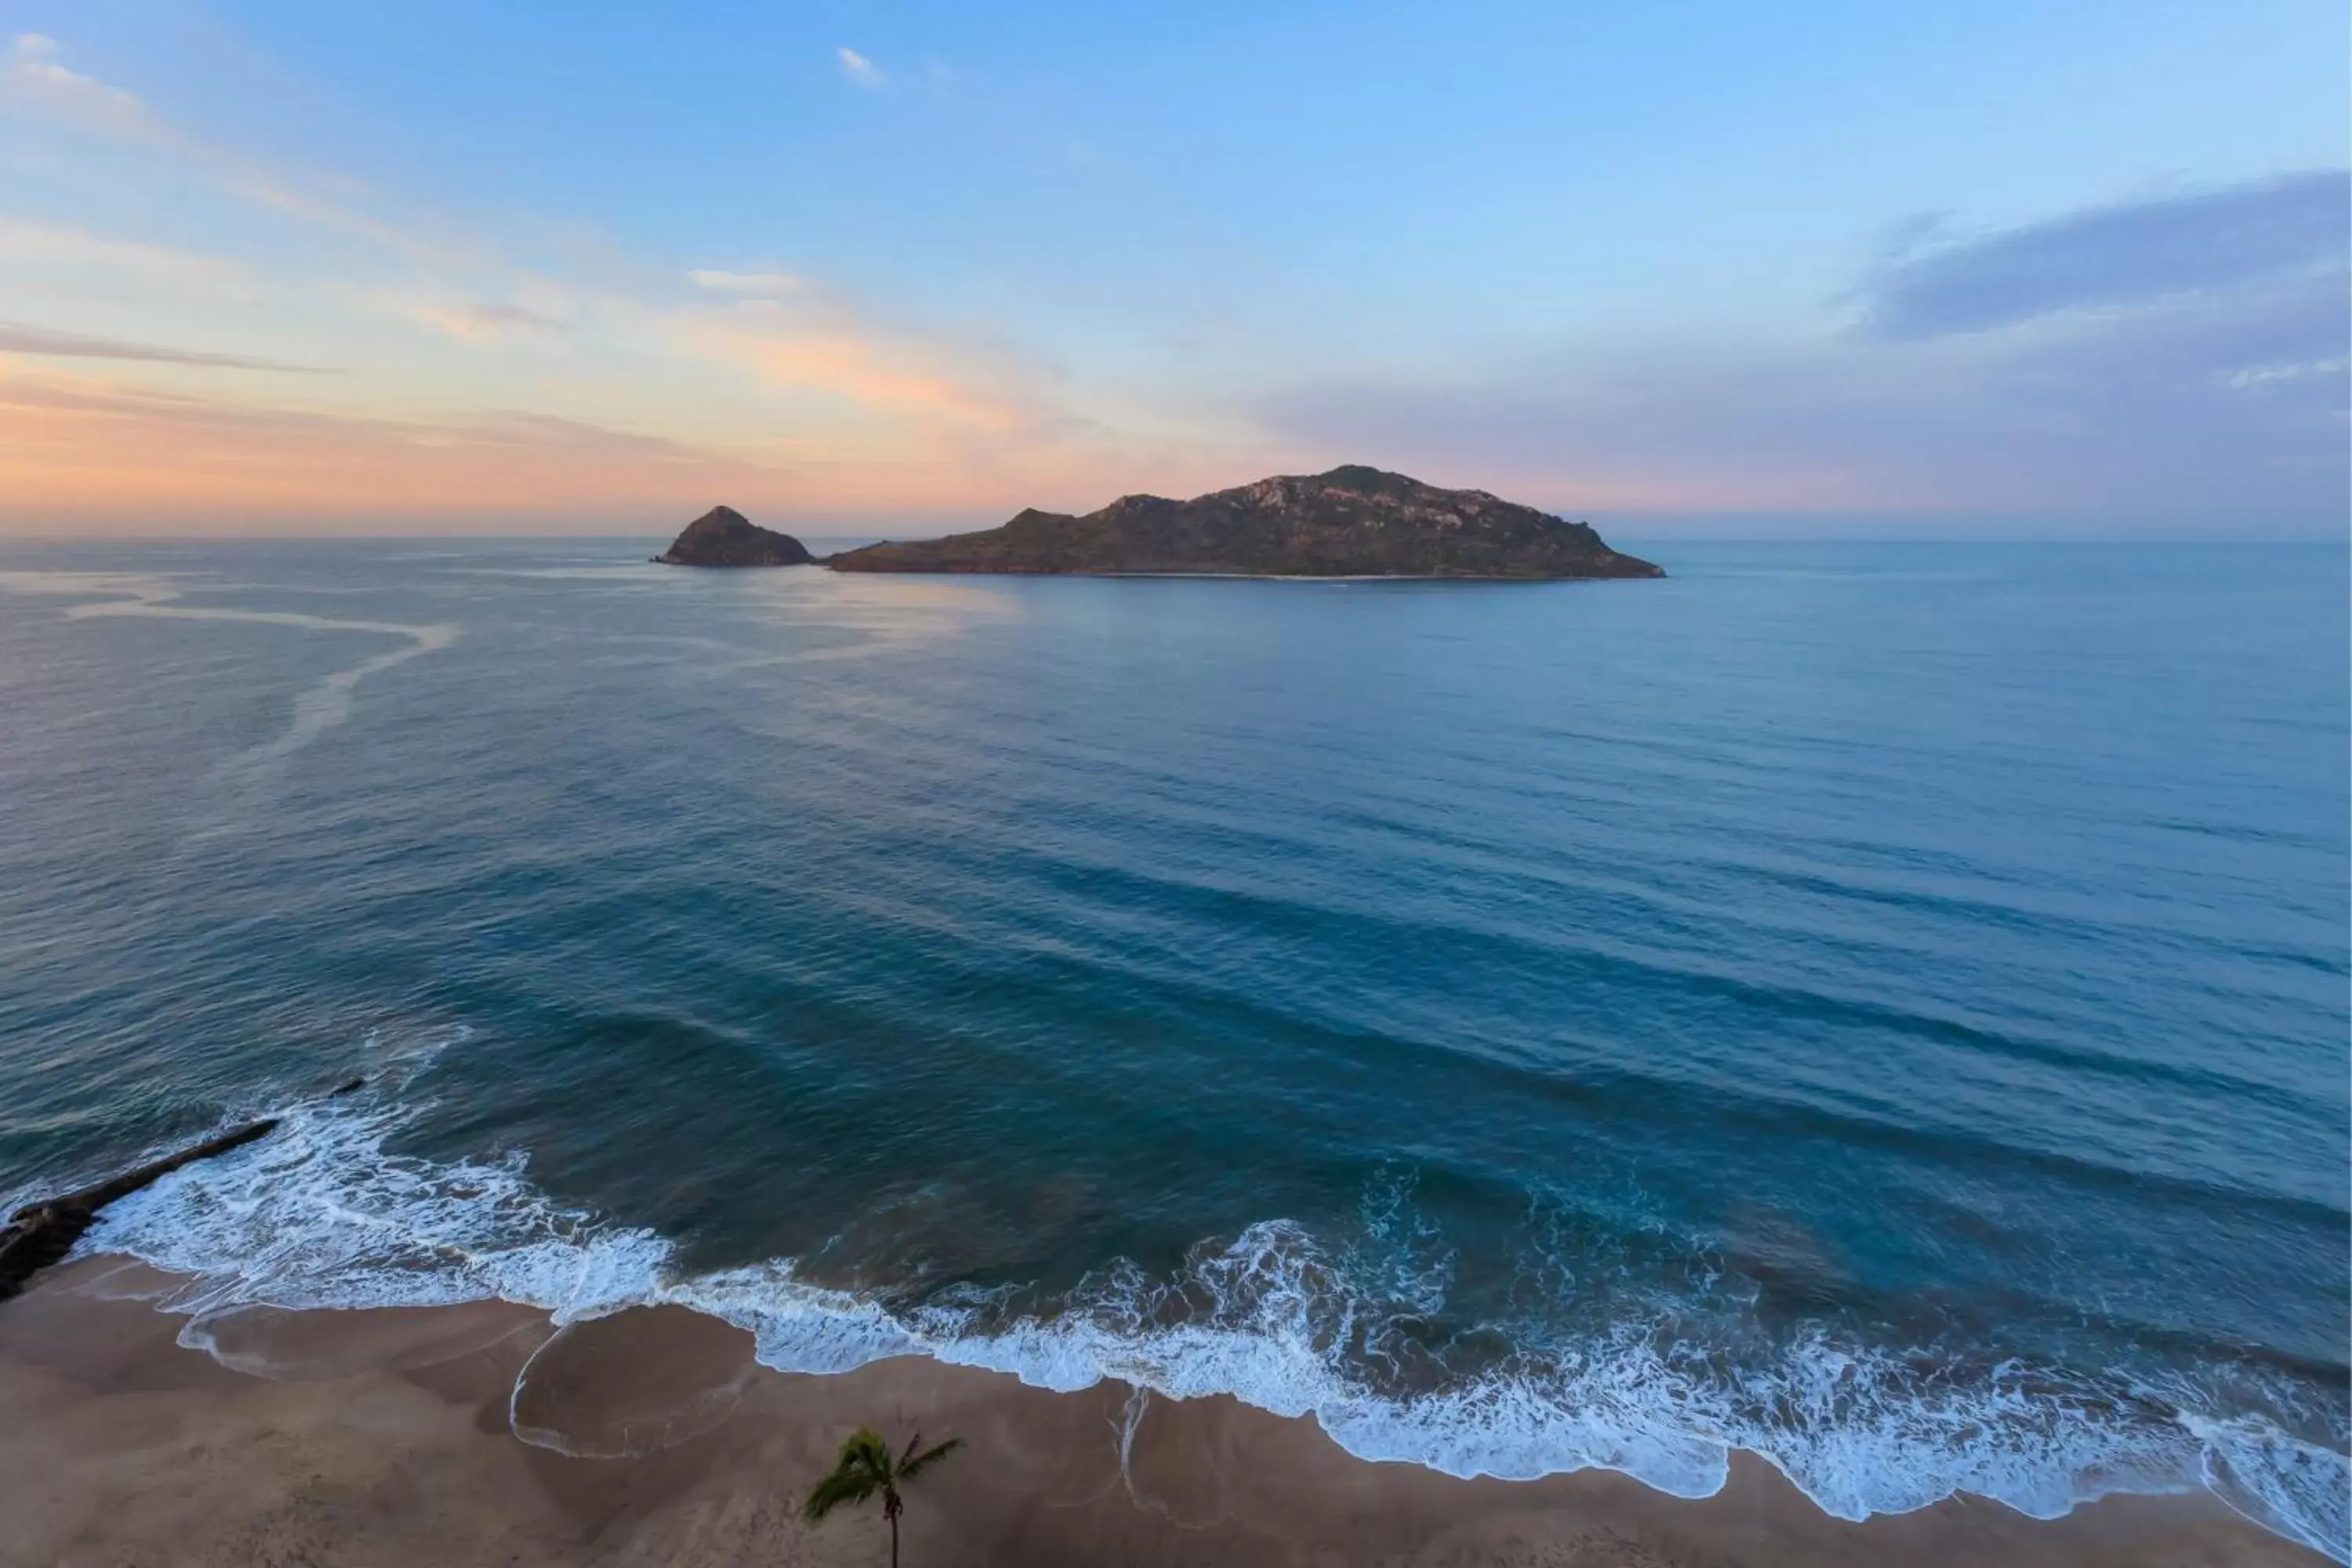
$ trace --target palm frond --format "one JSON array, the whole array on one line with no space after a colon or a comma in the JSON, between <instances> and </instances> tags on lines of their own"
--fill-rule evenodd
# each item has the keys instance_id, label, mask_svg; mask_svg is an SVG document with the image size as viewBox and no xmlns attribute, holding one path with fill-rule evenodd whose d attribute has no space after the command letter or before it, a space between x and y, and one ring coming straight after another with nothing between
<instances>
[{"instance_id":1,"label":"palm frond","mask_svg":"<svg viewBox=\"0 0 2352 1568\"><path fill-rule=\"evenodd\" d=\"M859 1428L842 1443L834 1469L815 1485L803 1509L803 1516L814 1523L840 1506L866 1500L891 1478L891 1454L880 1436L868 1428Z\"/></svg>"},{"instance_id":2,"label":"palm frond","mask_svg":"<svg viewBox=\"0 0 2352 1568\"><path fill-rule=\"evenodd\" d=\"M861 1468L855 1470L838 1470L825 1477L814 1488L802 1510L804 1518L811 1522L821 1521L839 1506L866 1501L877 1490L877 1482Z\"/></svg>"},{"instance_id":3,"label":"palm frond","mask_svg":"<svg viewBox=\"0 0 2352 1568\"><path fill-rule=\"evenodd\" d=\"M899 1463L898 1473L900 1479L910 1479L923 1470L960 1447L963 1440L959 1437L951 1437L919 1454L915 1453L915 1441L908 1444L908 1457Z\"/></svg>"},{"instance_id":4,"label":"palm frond","mask_svg":"<svg viewBox=\"0 0 2352 1568\"><path fill-rule=\"evenodd\" d=\"M887 1479L892 1474L892 1456L885 1439L871 1428L860 1428L845 1440L841 1450L841 1462L845 1464L855 1462L865 1467L877 1482Z\"/></svg>"},{"instance_id":5,"label":"palm frond","mask_svg":"<svg viewBox=\"0 0 2352 1568\"><path fill-rule=\"evenodd\" d=\"M879 1492L885 1498L895 1532L898 1506L896 1484L908 1480L962 1446L961 1438L950 1438L924 1450L919 1431L908 1441L902 1454L895 1454L881 1435L869 1428L860 1428L843 1440L833 1470L815 1484L801 1510L810 1523L819 1522L841 1506L865 1502Z\"/></svg>"}]
</instances>

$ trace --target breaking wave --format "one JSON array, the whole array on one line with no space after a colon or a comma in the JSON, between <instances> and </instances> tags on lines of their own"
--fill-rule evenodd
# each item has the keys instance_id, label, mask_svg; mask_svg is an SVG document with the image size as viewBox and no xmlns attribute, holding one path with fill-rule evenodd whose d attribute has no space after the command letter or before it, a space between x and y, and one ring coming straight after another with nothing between
<instances>
[{"instance_id":1,"label":"breaking wave","mask_svg":"<svg viewBox=\"0 0 2352 1568\"><path fill-rule=\"evenodd\" d=\"M547 1310L560 1324L654 1303L688 1306L751 1332L761 1362L781 1372L836 1373L891 1355L920 1353L1068 1392L1110 1378L1177 1399L1223 1393L1284 1416L1313 1416L1340 1446L1362 1458L1412 1462L1453 1475L1525 1479L1593 1467L1619 1470L1676 1497L1706 1497L1724 1485L1732 1449L1761 1455L1832 1516L1909 1511L1964 1491L2044 1519L2105 1494L2210 1490L2252 1520L2342 1562L2352 1532L2344 1412L2283 1373L2266 1384L2242 1368L2100 1379L2012 1359L1974 1364L1948 1347L1872 1348L1817 1324L1769 1337L1732 1318L1738 1299L1667 1298L1594 1330L1568 1335L1535 1313L1437 1334L1452 1260L1398 1182L1368 1193L1360 1233L1341 1242L1280 1219L1199 1245L1181 1269L1160 1277L1122 1259L1050 1298L1018 1290L950 1289L903 1303L813 1284L787 1259L712 1271L683 1272L672 1240L557 1204L529 1182L524 1155L441 1163L392 1152L386 1145L424 1107L378 1089L288 1110L273 1137L179 1172L107 1210L80 1251L125 1253L192 1279L159 1305L191 1319L182 1341L202 1349L205 1316L244 1307L358 1308L507 1300ZM1538 1255L1527 1263L1536 1291L1572 1289L1570 1272Z\"/></svg>"}]
</instances>

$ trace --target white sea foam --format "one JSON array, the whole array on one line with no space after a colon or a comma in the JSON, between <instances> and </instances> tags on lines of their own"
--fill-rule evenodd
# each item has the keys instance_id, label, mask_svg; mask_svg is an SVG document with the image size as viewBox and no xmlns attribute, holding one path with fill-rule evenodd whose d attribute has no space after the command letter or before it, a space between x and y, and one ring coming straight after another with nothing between
<instances>
[{"instance_id":1,"label":"white sea foam","mask_svg":"<svg viewBox=\"0 0 2352 1568\"><path fill-rule=\"evenodd\" d=\"M415 624L331 618L303 613L182 604L186 588L170 574L69 572L0 572L0 590L89 598L64 612L68 619L136 617L266 625L303 630L377 635L402 638L406 644L322 678L296 695L287 730L228 760L220 770L224 776L249 777L264 772L350 717L357 687L366 679L414 658L452 646L461 630L451 624Z\"/></svg>"},{"instance_id":2,"label":"white sea foam","mask_svg":"<svg viewBox=\"0 0 2352 1568\"><path fill-rule=\"evenodd\" d=\"M2267 1421L2240 1417L2216 1421L2184 1413L2181 1423L2201 1441L2201 1479L2230 1506L2264 1526L2343 1562L2352 1539L2352 1483L2347 1482L2347 1456L2289 1436Z\"/></svg>"},{"instance_id":3,"label":"white sea foam","mask_svg":"<svg viewBox=\"0 0 2352 1568\"><path fill-rule=\"evenodd\" d=\"M1425 1247L1429 1234L1383 1198L1370 1217L1392 1246L1331 1248L1301 1226L1275 1220L1197 1251L1179 1279L1155 1279L1129 1262L1101 1269L1046 1313L1008 1314L1001 1297L949 1298L902 1310L802 1279L789 1260L688 1276L667 1239L554 1204L530 1183L521 1157L440 1163L387 1152L386 1142L416 1110L373 1091L289 1110L272 1138L176 1173L106 1211L82 1250L125 1252L194 1279L162 1305L192 1315L254 1303L290 1308L422 1305L500 1298L546 1310L561 1323L644 1304L683 1304L746 1329L762 1363L782 1371L832 1373L905 1352L1004 1372L1039 1387L1074 1391L1110 1378L1175 1399L1224 1393L1281 1415L1312 1415L1343 1447L1363 1458L1412 1462L1455 1475L1523 1479L1591 1467L1620 1470L1674 1496L1706 1497L1723 1486L1731 1449L1759 1453L1833 1516L1914 1510L1958 1491L1988 1497L2033 1517L2054 1517L2097 1495L2209 1488L2263 1526L2346 1561L2347 1459L2251 1415L2211 1415L2012 1364L1949 1376L1813 1331L1738 1363L1704 1341L1704 1315L1628 1321L1570 1343L1529 1345L1499 1367L1402 1393L1376 1384L1396 1323L1428 1313L1444 1297L1451 1258Z\"/></svg>"}]
</instances>

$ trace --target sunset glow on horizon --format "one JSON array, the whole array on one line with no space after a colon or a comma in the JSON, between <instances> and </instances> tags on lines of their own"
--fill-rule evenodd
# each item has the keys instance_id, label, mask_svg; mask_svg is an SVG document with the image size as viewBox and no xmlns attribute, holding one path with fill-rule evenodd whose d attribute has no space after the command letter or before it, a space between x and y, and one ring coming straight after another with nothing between
<instances>
[{"instance_id":1,"label":"sunset glow on horizon","mask_svg":"<svg viewBox=\"0 0 2352 1568\"><path fill-rule=\"evenodd\" d=\"M1179 495L1355 460L1604 520L1927 535L1958 525L2020 536L2340 537L2347 494L2347 22L2340 5L2277 2L2242 8L1996 5L1941 17L1844 7L1632 9L1224 5L1101 15L1023 5L979 16L929 4L771 16L531 5L317 8L275 0L0 5L0 533L666 532L714 501L815 535L989 525L1024 506L1085 510L1136 489Z\"/></svg>"}]
</instances>

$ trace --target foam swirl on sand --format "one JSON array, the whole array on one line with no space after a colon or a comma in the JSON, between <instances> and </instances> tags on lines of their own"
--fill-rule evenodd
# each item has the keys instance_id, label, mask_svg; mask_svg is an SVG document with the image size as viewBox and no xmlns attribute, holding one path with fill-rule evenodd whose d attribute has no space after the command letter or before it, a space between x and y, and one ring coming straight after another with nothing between
<instances>
[{"instance_id":1,"label":"foam swirl on sand","mask_svg":"<svg viewBox=\"0 0 2352 1568\"><path fill-rule=\"evenodd\" d=\"M278 1134L207 1164L184 1169L108 1211L82 1250L123 1252L194 1279L160 1305L193 1319L184 1341L204 1349L204 1324L243 1308L392 1308L501 1300L542 1309L565 1326L645 1306L687 1307L749 1331L760 1362L782 1371L835 1372L911 1352L1066 1391L1114 1378L1176 1399L1223 1393L1281 1415L1311 1416L1353 1455L1513 1479L1595 1467L1621 1471L1678 1497L1706 1497L1723 1486L1730 1449L1756 1451L1838 1518L1906 1511L1967 1491L2045 1519L2106 1493L2210 1490L2270 1530L2345 1560L2347 1468L2339 1414L2326 1443L2281 1425L2293 1391L2231 1374L2114 1384L2013 1361L1973 1368L1929 1349L1898 1356L1808 1330L1761 1352L1727 1350L1742 1332L1716 1301L1689 1299L1576 1340L1549 1342L1527 1329L1466 1376L1428 1349L1426 1325L1444 1302L1446 1271L1388 1190L1368 1198L1365 1234L1342 1247L1283 1220L1201 1245L1172 1278L1118 1261L1051 1300L1012 1292L948 1291L898 1307L806 1282L789 1259L695 1275L678 1271L674 1244L649 1230L610 1224L551 1201L529 1182L522 1156L442 1163L387 1151L387 1141L418 1110L373 1093L287 1110ZM725 1412L727 1379L715 1376L662 1417L686 1432ZM616 1427L578 1437L588 1453L644 1440ZM1501 1342L1499 1326L1481 1323L1462 1337Z\"/></svg>"}]
</instances>

